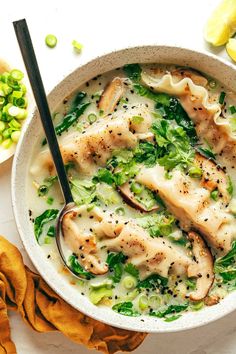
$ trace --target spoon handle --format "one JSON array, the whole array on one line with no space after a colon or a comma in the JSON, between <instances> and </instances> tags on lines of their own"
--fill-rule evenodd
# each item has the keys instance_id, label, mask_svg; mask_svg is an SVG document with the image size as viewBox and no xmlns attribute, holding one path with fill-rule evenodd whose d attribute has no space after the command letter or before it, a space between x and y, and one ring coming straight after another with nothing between
<instances>
[{"instance_id":1,"label":"spoon handle","mask_svg":"<svg viewBox=\"0 0 236 354\"><path fill-rule=\"evenodd\" d=\"M47 141L49 145L50 150L57 172L57 173L66 204L73 202L73 199L63 162L51 116L42 80L39 69L30 35L27 24L25 19L13 22L14 27L16 35L21 52L25 65L31 85L32 89L38 109L44 129L46 136Z\"/></svg>"}]
</instances>

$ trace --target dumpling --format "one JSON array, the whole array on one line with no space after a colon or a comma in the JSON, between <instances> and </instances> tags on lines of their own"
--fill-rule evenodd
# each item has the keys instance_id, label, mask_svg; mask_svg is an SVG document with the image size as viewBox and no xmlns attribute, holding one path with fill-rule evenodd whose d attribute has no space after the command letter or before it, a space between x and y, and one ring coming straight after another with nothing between
<instances>
[{"instance_id":1,"label":"dumpling","mask_svg":"<svg viewBox=\"0 0 236 354\"><path fill-rule=\"evenodd\" d=\"M197 279L197 289L189 295L192 300L196 301L200 300L206 296L214 279L213 264L213 259L209 250L200 236L195 233L189 233L189 239L193 246L192 251L188 251L164 238L160 237L153 238L133 219L125 219L112 213L102 211L96 207L89 212L85 205L72 210L65 215L62 224L65 241L68 246L78 257L79 261L87 271L97 275L101 275L108 272L108 268L101 251L102 249L115 252L123 252L127 258L127 262L130 262L139 269L141 280L151 274L158 274L167 278L169 274L184 275Z\"/></svg>"},{"instance_id":2,"label":"dumpling","mask_svg":"<svg viewBox=\"0 0 236 354\"><path fill-rule=\"evenodd\" d=\"M110 115L98 121L91 126L83 133L73 133L62 138L60 144L60 148L64 163L70 162L74 162L80 172L89 175L93 175L98 165L99 166L104 166L111 155L113 150L123 148L134 148L139 140L146 137L141 133L148 130L153 120L144 105L139 105L135 110L135 112L131 109L122 114L123 113L118 113L114 116ZM55 170L49 150L45 149L38 156L37 160L31 168L31 173L35 175L39 174L42 169L47 169L50 174L55 174ZM142 116L143 121L139 123L138 128L132 120L134 114Z\"/></svg>"},{"instance_id":3,"label":"dumpling","mask_svg":"<svg viewBox=\"0 0 236 354\"><path fill-rule=\"evenodd\" d=\"M188 231L192 229L197 229L203 234L207 241L215 250L226 254L231 248L232 241L236 236L236 219L227 210L224 203L220 199L216 202L210 198L210 191L201 185L201 181L189 177L179 170L173 170L171 179L165 178L165 169L161 166L157 165L152 168L147 168L143 167L135 179L144 185L148 188L158 193L169 209L181 223L182 228Z\"/></svg>"},{"instance_id":4,"label":"dumpling","mask_svg":"<svg viewBox=\"0 0 236 354\"><path fill-rule=\"evenodd\" d=\"M182 69L182 75L179 73L176 77L176 72L168 73L160 78L152 73L143 72L142 77L144 84L159 92L164 92L179 98L181 104L188 115L194 123L197 134L200 140L203 139L207 141L213 149L214 153L224 157L228 168L235 160L236 152L236 137L233 133L228 120L221 116L221 105L216 101L211 99L207 90L204 86L202 80L204 79L196 79L196 75L192 75Z\"/></svg>"}]
</instances>

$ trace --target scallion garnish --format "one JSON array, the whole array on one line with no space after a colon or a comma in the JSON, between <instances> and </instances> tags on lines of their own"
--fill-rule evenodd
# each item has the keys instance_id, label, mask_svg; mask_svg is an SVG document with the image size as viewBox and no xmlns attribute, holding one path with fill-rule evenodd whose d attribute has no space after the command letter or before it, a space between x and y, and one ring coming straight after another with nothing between
<instances>
[{"instance_id":1,"label":"scallion garnish","mask_svg":"<svg viewBox=\"0 0 236 354\"><path fill-rule=\"evenodd\" d=\"M54 48L57 44L57 39L55 35L49 34L45 37L45 44L50 48Z\"/></svg>"},{"instance_id":2,"label":"scallion garnish","mask_svg":"<svg viewBox=\"0 0 236 354\"><path fill-rule=\"evenodd\" d=\"M236 113L236 107L234 106L230 106L229 109L231 114L232 114Z\"/></svg>"},{"instance_id":3,"label":"scallion garnish","mask_svg":"<svg viewBox=\"0 0 236 354\"><path fill-rule=\"evenodd\" d=\"M222 104L224 103L224 98L225 100L226 93L222 91L219 98L219 103Z\"/></svg>"}]
</instances>

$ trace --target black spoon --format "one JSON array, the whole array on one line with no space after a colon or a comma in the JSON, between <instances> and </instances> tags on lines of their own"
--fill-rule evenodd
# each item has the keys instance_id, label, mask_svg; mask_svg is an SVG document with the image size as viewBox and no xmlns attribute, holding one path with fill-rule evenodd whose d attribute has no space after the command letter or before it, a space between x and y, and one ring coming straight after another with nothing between
<instances>
[{"instance_id":1,"label":"black spoon","mask_svg":"<svg viewBox=\"0 0 236 354\"><path fill-rule=\"evenodd\" d=\"M79 278L85 279L82 275L79 276L68 264L62 248L61 239L63 237L62 226L63 217L76 206L74 202L67 177L58 143L51 116L43 84L33 46L27 24L25 19L13 22L16 35L21 52L25 65L31 85L41 120L52 157L55 165L61 188L65 201L65 205L60 212L57 222L56 233L56 241L59 253L64 264L69 271Z\"/></svg>"}]
</instances>

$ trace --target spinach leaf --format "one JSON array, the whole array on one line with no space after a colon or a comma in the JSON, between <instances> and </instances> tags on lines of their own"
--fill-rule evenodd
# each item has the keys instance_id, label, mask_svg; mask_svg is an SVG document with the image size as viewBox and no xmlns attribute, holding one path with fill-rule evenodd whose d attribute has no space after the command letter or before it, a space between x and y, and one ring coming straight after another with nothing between
<instances>
[{"instance_id":1,"label":"spinach leaf","mask_svg":"<svg viewBox=\"0 0 236 354\"><path fill-rule=\"evenodd\" d=\"M79 264L78 259L76 255L72 254L69 258L69 265L74 272L78 275L80 275L84 277L88 280L93 278L95 277L92 273L85 271L83 267Z\"/></svg>"},{"instance_id":2,"label":"spinach leaf","mask_svg":"<svg viewBox=\"0 0 236 354\"><path fill-rule=\"evenodd\" d=\"M107 262L110 271L114 272L112 279L115 282L113 283L118 283L121 279L122 274L123 272L123 268L122 264L126 262L127 257L121 252L118 253L109 253L107 258L106 260L106 264Z\"/></svg>"},{"instance_id":3,"label":"spinach leaf","mask_svg":"<svg viewBox=\"0 0 236 354\"><path fill-rule=\"evenodd\" d=\"M68 130L71 125L73 125L84 112L86 109L90 104L90 103L86 102L88 103L81 103L72 113L68 113L64 118L62 122L55 127L55 130L57 135L61 135L64 131Z\"/></svg>"},{"instance_id":4,"label":"spinach leaf","mask_svg":"<svg viewBox=\"0 0 236 354\"><path fill-rule=\"evenodd\" d=\"M224 282L228 282L233 280L236 279L236 268L229 267L227 268L226 269L219 272L220 276L222 277Z\"/></svg>"},{"instance_id":5,"label":"spinach leaf","mask_svg":"<svg viewBox=\"0 0 236 354\"><path fill-rule=\"evenodd\" d=\"M138 282L137 287L138 288L144 288L148 289L153 288L166 287L168 283L168 279L157 274L152 274L145 279Z\"/></svg>"},{"instance_id":6,"label":"spinach leaf","mask_svg":"<svg viewBox=\"0 0 236 354\"><path fill-rule=\"evenodd\" d=\"M123 69L128 78L129 78L133 81L140 81L141 77L141 74L142 70L139 64L128 64L124 66Z\"/></svg>"},{"instance_id":7,"label":"spinach leaf","mask_svg":"<svg viewBox=\"0 0 236 354\"><path fill-rule=\"evenodd\" d=\"M76 204L79 205L85 204L89 204L95 199L96 195L96 188L95 184L88 180L82 180L72 179L71 178L70 183L72 186L71 190L72 192L73 198Z\"/></svg>"},{"instance_id":8,"label":"spinach leaf","mask_svg":"<svg viewBox=\"0 0 236 354\"><path fill-rule=\"evenodd\" d=\"M207 158L210 159L211 159L215 160L216 158L215 154L212 152L212 150L205 148L197 148L197 152L198 151Z\"/></svg>"},{"instance_id":9,"label":"spinach leaf","mask_svg":"<svg viewBox=\"0 0 236 354\"><path fill-rule=\"evenodd\" d=\"M141 96L145 97L152 100L158 104L160 104L164 106L169 106L170 102L170 97L169 95L164 93L160 93L154 92L146 87L140 84L134 84L133 87L136 93Z\"/></svg>"},{"instance_id":10,"label":"spinach leaf","mask_svg":"<svg viewBox=\"0 0 236 354\"><path fill-rule=\"evenodd\" d=\"M158 318L162 318L166 316L167 315L174 313L178 313L183 311L186 310L189 305L188 303L184 303L186 304L175 305L171 305L169 306L165 309L161 311L156 312L152 311L148 314L151 316L158 317Z\"/></svg>"},{"instance_id":11,"label":"spinach leaf","mask_svg":"<svg viewBox=\"0 0 236 354\"><path fill-rule=\"evenodd\" d=\"M119 303L113 306L112 309L120 314L127 316L138 316L140 315L137 311L133 310L133 303L131 302L121 302L123 303Z\"/></svg>"},{"instance_id":12,"label":"spinach leaf","mask_svg":"<svg viewBox=\"0 0 236 354\"><path fill-rule=\"evenodd\" d=\"M219 266L220 265L224 267L226 267L230 265L234 262L236 255L236 241L233 241L231 249L226 255L222 257L217 259L215 263L215 265Z\"/></svg>"},{"instance_id":13,"label":"spinach leaf","mask_svg":"<svg viewBox=\"0 0 236 354\"><path fill-rule=\"evenodd\" d=\"M165 317L167 318L163 321L167 322L171 322L176 320L180 318L182 316L180 315L172 315L174 316Z\"/></svg>"},{"instance_id":14,"label":"spinach leaf","mask_svg":"<svg viewBox=\"0 0 236 354\"><path fill-rule=\"evenodd\" d=\"M112 174L109 170L105 168L102 168L98 170L97 174L93 177L93 181L94 183L103 182L108 184L111 185L114 183L114 178Z\"/></svg>"},{"instance_id":15,"label":"spinach leaf","mask_svg":"<svg viewBox=\"0 0 236 354\"><path fill-rule=\"evenodd\" d=\"M54 225L51 225L48 230L47 232L47 236L51 237L55 237L56 235L56 229Z\"/></svg>"},{"instance_id":16,"label":"spinach leaf","mask_svg":"<svg viewBox=\"0 0 236 354\"><path fill-rule=\"evenodd\" d=\"M139 280L139 270L131 263L129 263L125 265L124 270L124 271L128 273L134 277L138 280Z\"/></svg>"},{"instance_id":17,"label":"spinach leaf","mask_svg":"<svg viewBox=\"0 0 236 354\"><path fill-rule=\"evenodd\" d=\"M115 264L120 263L125 263L125 262L127 258L122 252L116 253L110 252L107 257L106 262L108 265L110 271L112 271L114 268Z\"/></svg>"},{"instance_id":18,"label":"spinach leaf","mask_svg":"<svg viewBox=\"0 0 236 354\"><path fill-rule=\"evenodd\" d=\"M61 135L64 131L68 130L70 126L77 122L78 118L83 114L86 109L90 104L89 102L85 103L82 102L85 97L86 97L86 93L81 91L77 95L75 99L69 112L66 114L61 123L60 123L55 127L55 131L57 135ZM42 145L44 145L47 143L46 138L42 141Z\"/></svg>"},{"instance_id":19,"label":"spinach leaf","mask_svg":"<svg viewBox=\"0 0 236 354\"><path fill-rule=\"evenodd\" d=\"M56 218L58 214L59 210L55 209L47 209L49 210L45 210L42 214L35 218L34 225L34 231L37 241L38 241L42 233L44 224L45 224L52 220L56 219Z\"/></svg>"},{"instance_id":20,"label":"spinach leaf","mask_svg":"<svg viewBox=\"0 0 236 354\"><path fill-rule=\"evenodd\" d=\"M194 124L185 111L177 98L171 97L169 101L169 105L163 107L164 109L164 114L163 118L170 120L175 120L178 125L182 127L190 139L191 143L193 144L198 140L195 129ZM158 103L157 102L156 109L160 108L160 104Z\"/></svg>"}]
</instances>

